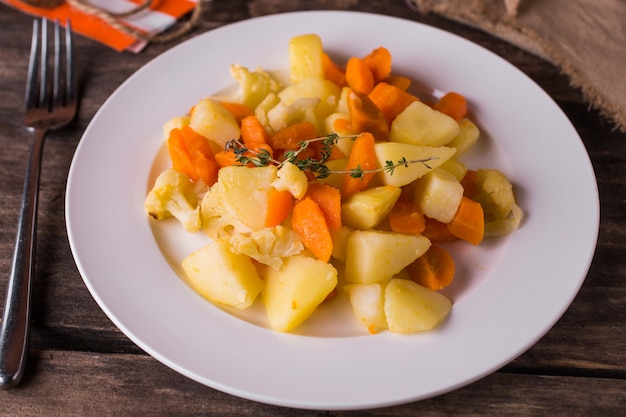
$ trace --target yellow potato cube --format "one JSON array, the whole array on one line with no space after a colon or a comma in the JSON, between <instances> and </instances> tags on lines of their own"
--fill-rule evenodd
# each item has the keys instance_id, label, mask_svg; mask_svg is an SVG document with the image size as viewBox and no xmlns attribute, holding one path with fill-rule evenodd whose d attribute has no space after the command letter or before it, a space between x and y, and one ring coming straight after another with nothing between
<instances>
[{"instance_id":1,"label":"yellow potato cube","mask_svg":"<svg viewBox=\"0 0 626 417\"><path fill-rule=\"evenodd\" d=\"M387 323L384 310L384 284L377 283L371 284L349 284L343 287L348 294L355 318L366 327L370 333L376 333L381 330L387 329Z\"/></svg>"},{"instance_id":2,"label":"yellow potato cube","mask_svg":"<svg viewBox=\"0 0 626 417\"><path fill-rule=\"evenodd\" d=\"M373 228L377 225L387 216L394 206L401 194L401 189L398 187L387 185L368 189L356 193L347 199L341 206L341 212L342 222L350 228L361 230L368 230Z\"/></svg>"},{"instance_id":3,"label":"yellow potato cube","mask_svg":"<svg viewBox=\"0 0 626 417\"><path fill-rule=\"evenodd\" d=\"M324 76L322 61L323 47L321 38L315 34L306 34L292 37L289 42L290 79L293 84L307 78L312 77L323 78Z\"/></svg>"},{"instance_id":4,"label":"yellow potato cube","mask_svg":"<svg viewBox=\"0 0 626 417\"><path fill-rule=\"evenodd\" d=\"M400 279L393 279L385 286L384 303L384 310L389 330L396 333L410 333L431 330L445 319L451 310L452 304L450 300L440 293L419 285L410 280Z\"/></svg>"},{"instance_id":5,"label":"yellow potato cube","mask_svg":"<svg viewBox=\"0 0 626 417\"><path fill-rule=\"evenodd\" d=\"M269 198L272 183L277 177L277 168L272 165L264 167L249 168L244 166L228 166L220 169L218 175L218 181L215 185L215 197L222 206L227 217L244 225L254 230L264 229Z\"/></svg>"},{"instance_id":6,"label":"yellow potato cube","mask_svg":"<svg viewBox=\"0 0 626 417\"><path fill-rule=\"evenodd\" d=\"M421 101L416 101L407 106L394 120L391 124L389 138L390 141L395 142L408 143L417 145L436 146L443 146L449 143L459 132L459 127L457 122L453 119L445 114L433 109Z\"/></svg>"},{"instance_id":7,"label":"yellow potato cube","mask_svg":"<svg viewBox=\"0 0 626 417\"><path fill-rule=\"evenodd\" d=\"M466 153L476 143L480 136L480 132L477 126L470 120L466 118L464 118L458 121L459 133L446 145L448 146L456 148L457 150L456 156L458 157Z\"/></svg>"},{"instance_id":8,"label":"yellow potato cube","mask_svg":"<svg viewBox=\"0 0 626 417\"><path fill-rule=\"evenodd\" d=\"M219 151L224 150L225 144L232 139L238 139L240 135L240 130L238 122L232 114L222 106L210 98L206 98L199 101L193 108L190 118L189 125L194 131L207 138L210 142L214 151Z\"/></svg>"},{"instance_id":9,"label":"yellow potato cube","mask_svg":"<svg viewBox=\"0 0 626 417\"><path fill-rule=\"evenodd\" d=\"M396 167L392 172L385 170L379 172L379 178L383 184L399 187L409 184L427 173L443 164L455 154L456 150L453 148L415 145L406 143L392 142L380 142L375 144L375 153L380 167L385 167L387 163L396 164L403 159L411 163ZM423 160L427 160L424 163L418 162Z\"/></svg>"},{"instance_id":10,"label":"yellow potato cube","mask_svg":"<svg viewBox=\"0 0 626 417\"><path fill-rule=\"evenodd\" d=\"M373 283L385 281L399 272L427 251L431 244L428 238L421 235L407 235L398 233L369 230L371 231L354 231L348 238L346 249L345 273L347 281L355 283Z\"/></svg>"},{"instance_id":11,"label":"yellow potato cube","mask_svg":"<svg viewBox=\"0 0 626 417\"><path fill-rule=\"evenodd\" d=\"M429 173L416 181L414 192L414 200L419 206L423 214L431 218L447 224L452 220L462 199L464 190L458 179L452 173L440 168Z\"/></svg>"},{"instance_id":12,"label":"yellow potato cube","mask_svg":"<svg viewBox=\"0 0 626 417\"><path fill-rule=\"evenodd\" d=\"M186 275L184 279L195 291L203 297L213 302L228 305L240 309L248 308L254 302L264 285L254 265L248 256L231 253L228 242L222 241L214 241L194 252L181 262Z\"/></svg>"},{"instance_id":13,"label":"yellow potato cube","mask_svg":"<svg viewBox=\"0 0 626 417\"><path fill-rule=\"evenodd\" d=\"M298 255L287 258L282 268L278 270L268 267L261 272L265 285L262 294L270 325L275 330L285 332L293 330L311 316L315 310L325 299L328 295L337 285L337 271L331 264L312 258Z\"/></svg>"}]
</instances>

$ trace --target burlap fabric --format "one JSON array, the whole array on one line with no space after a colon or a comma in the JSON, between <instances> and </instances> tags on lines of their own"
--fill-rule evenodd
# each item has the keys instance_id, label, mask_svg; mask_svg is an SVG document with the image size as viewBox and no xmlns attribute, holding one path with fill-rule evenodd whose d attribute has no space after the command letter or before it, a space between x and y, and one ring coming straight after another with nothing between
<instances>
[{"instance_id":1,"label":"burlap fabric","mask_svg":"<svg viewBox=\"0 0 626 417\"><path fill-rule=\"evenodd\" d=\"M626 0L407 0L409 4L422 13L436 13L482 29L546 59L560 67L569 78L573 86L581 89L590 103L613 121L619 130L626 131Z\"/></svg>"}]
</instances>

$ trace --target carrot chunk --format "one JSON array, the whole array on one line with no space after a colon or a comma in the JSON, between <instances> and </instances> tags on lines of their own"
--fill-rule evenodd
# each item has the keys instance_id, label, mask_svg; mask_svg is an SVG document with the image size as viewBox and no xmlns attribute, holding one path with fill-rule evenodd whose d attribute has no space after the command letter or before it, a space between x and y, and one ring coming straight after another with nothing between
<instances>
[{"instance_id":1,"label":"carrot chunk","mask_svg":"<svg viewBox=\"0 0 626 417\"><path fill-rule=\"evenodd\" d=\"M374 135L375 139L379 141L386 141L389 136L389 125L383 113L369 97L367 94L360 93L354 90L350 90L347 94L347 101L351 130L358 132L368 132Z\"/></svg>"},{"instance_id":2,"label":"carrot chunk","mask_svg":"<svg viewBox=\"0 0 626 417\"><path fill-rule=\"evenodd\" d=\"M294 207L291 221L293 229L299 237L305 247L311 251L317 258L325 262L330 260L333 245L331 236L323 212L316 202L309 197L305 198L297 202Z\"/></svg>"},{"instance_id":3,"label":"carrot chunk","mask_svg":"<svg viewBox=\"0 0 626 417\"><path fill-rule=\"evenodd\" d=\"M340 229L342 224L341 219L341 194L339 190L332 186L327 184L315 182L310 182L308 186L306 195L316 202L322 211L326 220L329 230L336 230Z\"/></svg>"},{"instance_id":4,"label":"carrot chunk","mask_svg":"<svg viewBox=\"0 0 626 417\"><path fill-rule=\"evenodd\" d=\"M434 243L440 243L456 241L459 238L453 234L448 230L447 225L435 219L430 218L425 215L425 228L421 235L426 237Z\"/></svg>"},{"instance_id":5,"label":"carrot chunk","mask_svg":"<svg viewBox=\"0 0 626 417\"><path fill-rule=\"evenodd\" d=\"M454 235L461 239L471 243L476 246L480 244L484 237L484 213L481 204L466 197L463 197L455 215L451 222L447 226L448 230Z\"/></svg>"},{"instance_id":6,"label":"carrot chunk","mask_svg":"<svg viewBox=\"0 0 626 417\"><path fill-rule=\"evenodd\" d=\"M375 141L374 137L371 133L365 132L354 141L346 165L346 170L351 170L358 169L364 171L371 171L377 169L378 163L374 148ZM364 190L375 176L375 172L364 172L360 178L356 178L349 174L344 175L342 198L347 198L359 191Z\"/></svg>"},{"instance_id":7,"label":"carrot chunk","mask_svg":"<svg viewBox=\"0 0 626 417\"><path fill-rule=\"evenodd\" d=\"M241 122L245 117L253 115L254 113L252 109L246 105L241 103L230 102L222 101L217 102L232 114L238 122Z\"/></svg>"},{"instance_id":8,"label":"carrot chunk","mask_svg":"<svg viewBox=\"0 0 626 417\"><path fill-rule=\"evenodd\" d=\"M347 85L354 90L368 95L374 87L375 83L373 73L363 60L357 57L352 57L347 61L345 75Z\"/></svg>"},{"instance_id":9,"label":"carrot chunk","mask_svg":"<svg viewBox=\"0 0 626 417\"><path fill-rule=\"evenodd\" d=\"M369 97L374 104L378 107L383 114L388 124L390 125L397 115L401 113L409 104L419 100L417 97L391 84L384 82L379 82L370 93Z\"/></svg>"},{"instance_id":10,"label":"carrot chunk","mask_svg":"<svg viewBox=\"0 0 626 417\"><path fill-rule=\"evenodd\" d=\"M174 169L185 174L193 181L201 180L206 184L210 186L217 181L217 172L219 168L211 149L208 140L203 136L194 131L191 127L187 125L180 129L175 128L171 130L168 140L168 150L172 164Z\"/></svg>"},{"instance_id":11,"label":"carrot chunk","mask_svg":"<svg viewBox=\"0 0 626 417\"><path fill-rule=\"evenodd\" d=\"M434 109L439 111L451 117L457 121L464 117L467 113L467 105L465 97L463 95L453 92L449 92L440 98L433 106Z\"/></svg>"},{"instance_id":12,"label":"carrot chunk","mask_svg":"<svg viewBox=\"0 0 626 417\"><path fill-rule=\"evenodd\" d=\"M348 85L347 84L345 75L345 71L337 64L332 60L328 54L324 52L322 56L322 66L325 78L340 87L344 87Z\"/></svg>"},{"instance_id":13,"label":"carrot chunk","mask_svg":"<svg viewBox=\"0 0 626 417\"><path fill-rule=\"evenodd\" d=\"M369 68L373 75L374 81L376 83L384 79L390 75L392 66L392 57L390 51L384 47L378 47L372 51L362 59L366 66Z\"/></svg>"},{"instance_id":14,"label":"carrot chunk","mask_svg":"<svg viewBox=\"0 0 626 417\"><path fill-rule=\"evenodd\" d=\"M388 215L389 226L393 232L412 235L421 234L425 228L425 219L418 205L411 201L399 200Z\"/></svg>"},{"instance_id":15,"label":"carrot chunk","mask_svg":"<svg viewBox=\"0 0 626 417\"><path fill-rule=\"evenodd\" d=\"M304 120L303 122L298 122L277 131L269 139L269 145L276 150L294 150L298 148L301 142L313 139L317 137L317 133L313 124Z\"/></svg>"},{"instance_id":16,"label":"carrot chunk","mask_svg":"<svg viewBox=\"0 0 626 417\"><path fill-rule=\"evenodd\" d=\"M440 290L446 287L453 281L455 274L455 264L453 259L449 252L442 247L437 245L431 245L427 252L420 257L406 268L411 280L423 286L432 290Z\"/></svg>"},{"instance_id":17,"label":"carrot chunk","mask_svg":"<svg viewBox=\"0 0 626 417\"><path fill-rule=\"evenodd\" d=\"M291 212L292 209L293 197L290 191L286 190L280 190L272 189L269 196L268 202L268 206L264 224L265 227L274 227L281 224L288 216Z\"/></svg>"},{"instance_id":18,"label":"carrot chunk","mask_svg":"<svg viewBox=\"0 0 626 417\"><path fill-rule=\"evenodd\" d=\"M263 125L258 119L255 115L250 115L245 117L241 121L241 136L242 140L245 145L250 146L256 144L269 144L269 135L267 131Z\"/></svg>"}]
</instances>

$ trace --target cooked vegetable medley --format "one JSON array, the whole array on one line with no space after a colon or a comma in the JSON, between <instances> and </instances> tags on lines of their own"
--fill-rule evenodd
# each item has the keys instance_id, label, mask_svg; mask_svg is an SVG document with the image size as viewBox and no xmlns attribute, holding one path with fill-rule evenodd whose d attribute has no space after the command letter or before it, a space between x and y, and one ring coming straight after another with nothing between
<instances>
[{"instance_id":1,"label":"cooked vegetable medley","mask_svg":"<svg viewBox=\"0 0 626 417\"><path fill-rule=\"evenodd\" d=\"M479 128L470 120L465 96L452 91L428 103L411 93L411 79L393 72L391 52L380 46L364 56L337 63L326 53L319 35L307 34L289 39L289 81L283 84L262 69L253 70L234 64L229 71L238 87L234 94L202 98L187 115L172 118L163 127L172 166L160 174L145 199L145 210L154 220L177 219L189 233L206 233L207 245L183 259L184 280L200 295L217 304L246 309L259 299L264 304L270 326L277 331L291 332L311 316L318 306L341 291L346 291L356 319L371 333L383 331L409 333L433 329L447 317L453 304L439 291L454 282L455 262L444 243L459 240L478 246L484 239L511 233L519 227L522 215L508 178L497 169L467 167L461 158L480 138Z\"/></svg>"}]
</instances>

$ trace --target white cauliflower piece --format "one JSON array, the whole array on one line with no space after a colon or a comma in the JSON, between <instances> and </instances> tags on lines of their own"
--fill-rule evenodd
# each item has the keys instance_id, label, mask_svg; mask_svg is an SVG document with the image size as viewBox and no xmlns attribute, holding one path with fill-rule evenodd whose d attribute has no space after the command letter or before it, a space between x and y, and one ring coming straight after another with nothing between
<instances>
[{"instance_id":1,"label":"white cauliflower piece","mask_svg":"<svg viewBox=\"0 0 626 417\"><path fill-rule=\"evenodd\" d=\"M294 231L279 225L275 227L258 230L248 234L241 233L237 233L232 236L230 240L231 250L237 254L244 254L263 264L267 265L277 270L281 268L283 264L283 259L298 254L305 248Z\"/></svg>"},{"instance_id":2,"label":"white cauliflower piece","mask_svg":"<svg viewBox=\"0 0 626 417\"><path fill-rule=\"evenodd\" d=\"M270 93L276 93L282 89L281 83L274 79L266 72L260 68L252 72L247 68L233 63L230 68L231 77L239 83L239 88L231 100L245 104L252 109L255 109L260 102Z\"/></svg>"},{"instance_id":3,"label":"white cauliflower piece","mask_svg":"<svg viewBox=\"0 0 626 417\"><path fill-rule=\"evenodd\" d=\"M202 228L202 222L198 200L198 188L189 180L188 176L173 169L168 169L161 173L157 178L153 187L147 196L144 202L144 208L147 214L155 219L159 220L174 217L181 222L185 229L189 232L194 233L198 231Z\"/></svg>"},{"instance_id":4,"label":"white cauliflower piece","mask_svg":"<svg viewBox=\"0 0 626 417\"><path fill-rule=\"evenodd\" d=\"M308 186L308 180L305 173L294 164L286 161L277 172L277 178L272 182L272 186L279 191L288 191L297 199L303 198L306 193Z\"/></svg>"}]
</instances>

